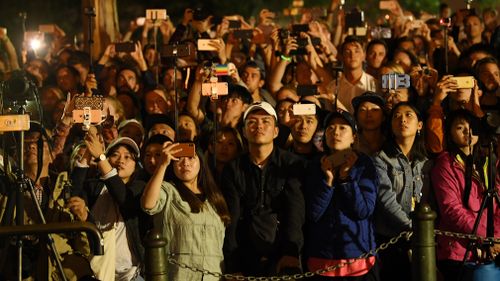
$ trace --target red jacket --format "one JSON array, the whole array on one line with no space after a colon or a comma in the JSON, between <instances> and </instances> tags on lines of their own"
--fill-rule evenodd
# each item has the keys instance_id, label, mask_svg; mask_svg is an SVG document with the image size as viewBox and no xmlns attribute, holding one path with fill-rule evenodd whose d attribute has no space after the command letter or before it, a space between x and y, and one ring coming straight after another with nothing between
<instances>
[{"instance_id":1,"label":"red jacket","mask_svg":"<svg viewBox=\"0 0 500 281\"><path fill-rule=\"evenodd\" d=\"M440 214L437 229L469 234L472 233L473 227L475 221L482 202L484 186L482 182L477 176L473 176L468 209L463 205L463 195L465 183L465 170L463 165L459 160L455 159L447 152L442 152L436 160L435 165L431 173L431 178ZM437 254L438 260L442 260L447 259L451 260L462 261L465 254L468 241L464 239L457 239L439 235L437 237ZM494 203L494 213L495 237L500 237L500 209L495 198ZM484 211L478 228L477 235L486 237L487 211ZM500 190L500 178L497 174L496 184L495 189Z\"/></svg>"}]
</instances>

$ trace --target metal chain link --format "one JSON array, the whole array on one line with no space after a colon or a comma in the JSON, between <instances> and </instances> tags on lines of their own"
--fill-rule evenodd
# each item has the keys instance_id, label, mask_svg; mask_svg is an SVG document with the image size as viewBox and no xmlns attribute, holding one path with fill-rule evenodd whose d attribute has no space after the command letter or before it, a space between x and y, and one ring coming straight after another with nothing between
<instances>
[{"instance_id":1,"label":"metal chain link","mask_svg":"<svg viewBox=\"0 0 500 281\"><path fill-rule=\"evenodd\" d=\"M300 274L266 277L244 276L238 276L231 274L224 274L216 272L212 272L204 269L200 269L180 262L171 257L168 258L168 262L181 268L190 270L194 272L202 273L204 275L210 275L219 278L223 277L230 280L251 281L270 281L295 280L307 278L311 277L315 275L319 275L344 267L353 263L359 259L363 259L376 255L379 251L387 249L391 245L396 244L400 239L405 238L408 240L411 237L412 233L411 231L406 231L399 234L399 235L392 238L386 243L381 244L380 246L375 249L373 249L368 252L363 254L349 262L345 262L312 272L308 272Z\"/></svg>"},{"instance_id":2,"label":"metal chain link","mask_svg":"<svg viewBox=\"0 0 500 281\"><path fill-rule=\"evenodd\" d=\"M483 237L471 234L455 233L457 232L445 231L436 229L434 232L437 235L445 236L455 238L473 240L485 242L498 243L500 243L500 238L490 237Z\"/></svg>"}]
</instances>

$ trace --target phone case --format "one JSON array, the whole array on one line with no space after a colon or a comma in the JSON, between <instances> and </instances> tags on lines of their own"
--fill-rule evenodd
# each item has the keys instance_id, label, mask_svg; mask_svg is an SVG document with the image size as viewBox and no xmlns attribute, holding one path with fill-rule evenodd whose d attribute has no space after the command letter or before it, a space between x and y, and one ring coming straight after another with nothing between
<instances>
[{"instance_id":1,"label":"phone case","mask_svg":"<svg viewBox=\"0 0 500 281\"><path fill-rule=\"evenodd\" d=\"M214 96L214 95L218 96L223 95L227 95L228 93L228 86L227 82L218 82L216 83L203 83L202 86L202 95L205 96Z\"/></svg>"},{"instance_id":2,"label":"phone case","mask_svg":"<svg viewBox=\"0 0 500 281\"><path fill-rule=\"evenodd\" d=\"M173 154L173 156L177 158L182 157L194 157L196 153L195 152L195 144L193 143L179 143L178 147L175 149L180 149L182 150L178 152Z\"/></svg>"},{"instance_id":3,"label":"phone case","mask_svg":"<svg viewBox=\"0 0 500 281\"><path fill-rule=\"evenodd\" d=\"M197 44L198 50L201 51L216 51L218 50L214 47L210 45L210 41L211 42L219 39L198 39Z\"/></svg>"},{"instance_id":4,"label":"phone case","mask_svg":"<svg viewBox=\"0 0 500 281\"><path fill-rule=\"evenodd\" d=\"M314 104L294 104L293 107L293 114L296 115L315 115L316 113L316 105Z\"/></svg>"},{"instance_id":5,"label":"phone case","mask_svg":"<svg viewBox=\"0 0 500 281\"><path fill-rule=\"evenodd\" d=\"M328 159L334 168L338 168L339 167L346 162L346 159L351 152L352 154L352 150L351 149L347 149L345 150L337 151L332 154L329 157L328 155Z\"/></svg>"},{"instance_id":6,"label":"phone case","mask_svg":"<svg viewBox=\"0 0 500 281\"><path fill-rule=\"evenodd\" d=\"M458 90L459 89L472 89L474 86L474 77L472 76L465 76L463 77L453 77L452 79L456 81Z\"/></svg>"}]
</instances>

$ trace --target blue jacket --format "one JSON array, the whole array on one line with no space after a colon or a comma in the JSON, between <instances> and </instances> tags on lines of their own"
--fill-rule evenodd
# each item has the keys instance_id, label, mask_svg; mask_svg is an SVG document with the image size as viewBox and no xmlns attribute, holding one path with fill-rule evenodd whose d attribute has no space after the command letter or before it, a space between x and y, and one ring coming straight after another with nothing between
<instances>
[{"instance_id":1,"label":"blue jacket","mask_svg":"<svg viewBox=\"0 0 500 281\"><path fill-rule=\"evenodd\" d=\"M308 231L306 238L306 253L308 257L315 257L327 259L336 259L355 258L376 247L372 218L376 203L378 180L375 167L371 159L363 154L359 154L357 161L350 171L350 181L344 183L334 182L333 187L327 185L323 171L322 172L319 158L312 163L308 174L308 181L306 187L306 208Z\"/></svg>"}]
</instances>

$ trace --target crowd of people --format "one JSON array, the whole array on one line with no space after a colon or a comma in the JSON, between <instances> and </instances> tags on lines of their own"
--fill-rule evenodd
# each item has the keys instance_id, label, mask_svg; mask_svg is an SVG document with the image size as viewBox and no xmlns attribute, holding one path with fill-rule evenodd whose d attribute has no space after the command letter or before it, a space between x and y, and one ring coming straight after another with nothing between
<instances>
[{"instance_id":1,"label":"crowd of people","mask_svg":"<svg viewBox=\"0 0 500 281\"><path fill-rule=\"evenodd\" d=\"M415 16L397 3L372 25L355 23L360 9L346 10L340 0L332 0L323 14L314 9L304 9L295 22L280 25L277 14L264 8L253 22L239 15L220 15L206 8L187 8L177 26L167 17L132 22L121 42L109 44L96 61L72 43L58 27L46 39L47 50L40 52L27 45L17 51L4 30L0 30L2 95L7 96L13 79L22 74L33 88L41 107L27 105L33 120L24 140L24 173L34 188L36 197L24 196L28 207L37 199L48 221L84 221L94 223L104 236L104 256L93 256L84 235L63 235L55 242L67 276L76 279L139 281L146 277L143 239L151 228L157 228L167 240L167 256L197 269L248 276L273 276L335 268L310 278L316 280L411 280L411 245L408 237L375 256L361 256L404 231L412 230L411 214L418 204L427 203L438 213L437 229L487 237L488 222L480 207L487 190L493 190L492 219L495 237L500 239L500 141L500 23L497 9L452 11L447 4L441 4L438 15L422 13ZM482 245L468 251L469 240L438 236L436 248L439 275L444 281L469 280L473 268L463 266L463 259L480 265L500 258L500 244ZM22 277L27 280L61 280L45 238L27 236L23 254ZM6 241L0 250L0 279L10 280L17 272L12 253L16 244ZM168 263L168 280L220 280L214 276ZM11 223L8 200L13 195L7 175L0 186L2 225ZM36 212L27 207L25 224L41 223ZM17 147L19 140L4 133L5 147ZM10 169L4 156L4 175ZM81 262L68 262L77 255ZM96 108L90 101L103 103Z\"/></svg>"}]
</instances>

